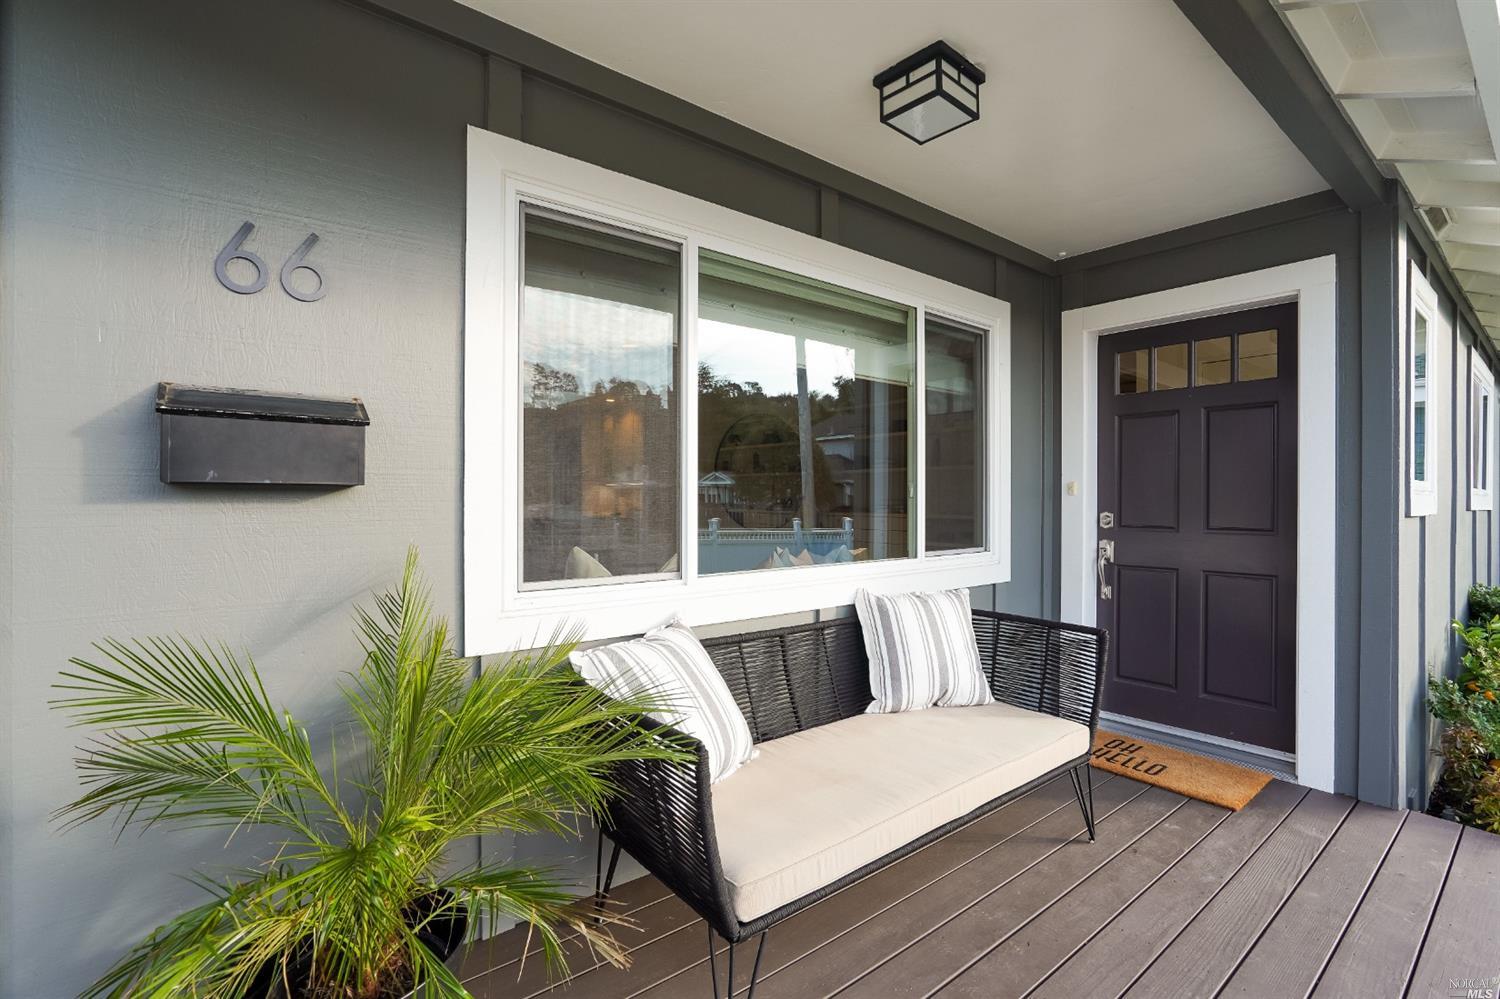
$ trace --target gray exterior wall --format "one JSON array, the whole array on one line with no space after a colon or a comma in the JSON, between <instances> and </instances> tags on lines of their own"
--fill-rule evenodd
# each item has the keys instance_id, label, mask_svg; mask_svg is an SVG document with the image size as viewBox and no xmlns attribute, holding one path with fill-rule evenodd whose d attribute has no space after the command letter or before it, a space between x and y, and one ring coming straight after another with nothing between
<instances>
[{"instance_id":1,"label":"gray exterior wall","mask_svg":"<svg viewBox=\"0 0 1500 999\"><path fill-rule=\"evenodd\" d=\"M1495 350L1480 326L1462 303L1455 278L1436 251L1410 204L1402 197L1399 207L1402 258L1414 262L1433 285L1441 314L1453 331L1449 349L1449 387L1446 411L1434 416L1444 421L1450 445L1437 478L1437 505L1435 514L1421 518L1401 517L1399 530L1401 622L1398 748L1402 791L1408 807L1423 808L1442 764L1434 752L1441 731L1425 709L1425 685L1428 674L1456 675L1463 649L1450 625L1469 618L1468 591L1473 584L1494 582L1496 573L1495 512L1469 510L1468 465L1469 347L1478 344L1483 360L1495 371ZM1496 461L1496 442L1491 440L1491 462Z\"/></svg>"},{"instance_id":2,"label":"gray exterior wall","mask_svg":"<svg viewBox=\"0 0 1500 999\"><path fill-rule=\"evenodd\" d=\"M643 111L623 99L642 92L574 59L569 71L610 84L605 95L489 57L475 47L339 0L271 0L247 6L162 0L145 7L100 0L5 0L0 5L0 438L0 694L6 706L0 797L0 996L73 995L151 926L197 897L176 875L192 865L234 866L255 852L253 836L223 850L221 832L157 832L115 840L102 825L60 833L48 813L77 793L70 756L81 737L45 706L58 670L100 636L185 632L252 651L272 693L317 727L336 716L335 680L356 663L350 606L394 582L407 544L418 543L440 608L459 608L464 126L487 123L527 139L1012 300L1014 579L976 594L977 603L1042 614L1056 609L1056 281L1000 240L770 142L702 112L699 130L667 123L665 97ZM162 380L362 397L370 410L366 486L342 491L165 487L158 482L154 387ZM211 261L244 219L258 226L248 245L275 267L313 230L328 296L312 306L292 301L275 286L246 298L216 284ZM588 844L498 842L488 848L554 859L591 852Z\"/></svg>"},{"instance_id":3,"label":"gray exterior wall","mask_svg":"<svg viewBox=\"0 0 1500 999\"><path fill-rule=\"evenodd\" d=\"M1328 719L1338 733L1336 749L1336 789L1351 794L1358 789L1359 749L1357 737L1361 633L1361 440L1364 424L1361 409L1361 225L1359 216L1346 210L1332 194L1321 194L1066 260L1060 280L1061 309L1068 310L1331 254L1337 256L1338 306L1338 434L1341 441L1337 532L1323 552L1299 552L1299 557L1334 558L1338 568L1338 637L1336 718Z\"/></svg>"}]
</instances>

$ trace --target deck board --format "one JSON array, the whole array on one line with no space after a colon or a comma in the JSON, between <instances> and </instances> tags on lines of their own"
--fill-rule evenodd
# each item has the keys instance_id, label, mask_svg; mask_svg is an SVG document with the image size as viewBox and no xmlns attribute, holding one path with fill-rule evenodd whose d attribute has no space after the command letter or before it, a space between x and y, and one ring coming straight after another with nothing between
<instances>
[{"instance_id":1,"label":"deck board","mask_svg":"<svg viewBox=\"0 0 1500 999\"><path fill-rule=\"evenodd\" d=\"M1442 996L1454 991L1451 980L1472 980L1476 983L1459 988L1495 989L1500 971L1500 942L1496 942L1500 926L1500 836L1466 827L1461 836L1445 886L1435 912L1408 994L1414 997L1431 995Z\"/></svg>"},{"instance_id":2,"label":"deck board","mask_svg":"<svg viewBox=\"0 0 1500 999\"><path fill-rule=\"evenodd\" d=\"M1411 813L1381 809L1277 781L1237 814L1125 778L1095 775L1099 842L1088 844L1067 778L1047 784L779 924L768 937L756 999L912 997L1111 996L1227 995L1238 996L1446 995L1451 979L1486 979L1498 974L1492 928L1500 922L1500 837ZM549 982L535 946L516 930L475 945L462 957L461 974L476 999L709 999L708 932L702 920L649 876L619 887L613 902L636 923L618 934L634 960L626 971L603 964L573 941L571 977ZM753 940L738 947L734 991L743 999L755 950ZM726 973L724 941L718 941L720 988Z\"/></svg>"},{"instance_id":3,"label":"deck board","mask_svg":"<svg viewBox=\"0 0 1500 999\"><path fill-rule=\"evenodd\" d=\"M1171 877L1161 879L1131 904L1035 990L1035 995L1061 997L1121 995L1295 808L1307 791L1275 780L1248 805L1196 847L1173 871Z\"/></svg>"},{"instance_id":4,"label":"deck board","mask_svg":"<svg viewBox=\"0 0 1500 999\"><path fill-rule=\"evenodd\" d=\"M1155 787L1128 803L1099 825L1096 843L1080 836L1012 881L983 898L878 967L842 993L850 999L912 999L930 994L979 958L996 942L1003 940L1152 829L1186 802L1182 796Z\"/></svg>"},{"instance_id":5,"label":"deck board","mask_svg":"<svg viewBox=\"0 0 1500 999\"><path fill-rule=\"evenodd\" d=\"M998 995L1021 996L1034 988L1131 902L1174 865L1231 813L1224 808L1191 800L1015 934L1001 942L939 993L943 999L987 999Z\"/></svg>"},{"instance_id":6,"label":"deck board","mask_svg":"<svg viewBox=\"0 0 1500 999\"><path fill-rule=\"evenodd\" d=\"M1216 994L1328 844L1352 808L1353 801L1312 790L1289 816L1126 992L1131 999L1185 999Z\"/></svg>"},{"instance_id":7,"label":"deck board","mask_svg":"<svg viewBox=\"0 0 1500 999\"><path fill-rule=\"evenodd\" d=\"M1357 806L1300 885L1220 993L1226 997L1303 999L1311 992L1386 855L1403 821L1404 813L1361 803Z\"/></svg>"},{"instance_id":8,"label":"deck board","mask_svg":"<svg viewBox=\"0 0 1500 999\"><path fill-rule=\"evenodd\" d=\"M1414 812L1408 816L1358 911L1349 925L1313 995L1322 997L1361 996L1398 996L1404 993L1447 873L1460 826Z\"/></svg>"}]
</instances>

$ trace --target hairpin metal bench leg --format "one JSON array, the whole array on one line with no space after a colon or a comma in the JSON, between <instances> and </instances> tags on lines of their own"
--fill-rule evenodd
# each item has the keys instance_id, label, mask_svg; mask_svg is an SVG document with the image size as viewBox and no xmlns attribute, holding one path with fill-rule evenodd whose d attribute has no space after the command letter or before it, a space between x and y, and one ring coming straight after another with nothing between
<instances>
[{"instance_id":1,"label":"hairpin metal bench leg","mask_svg":"<svg viewBox=\"0 0 1500 999\"><path fill-rule=\"evenodd\" d=\"M598 834L598 842L596 850L595 907L602 907L606 900L611 889L621 851L621 846L618 842L614 842L607 872L605 873L603 863L603 852L606 835L601 829Z\"/></svg>"},{"instance_id":2,"label":"hairpin metal bench leg","mask_svg":"<svg viewBox=\"0 0 1500 999\"><path fill-rule=\"evenodd\" d=\"M745 999L754 999L755 988L758 983L758 974L768 930L761 933L759 938L748 991Z\"/></svg>"},{"instance_id":3,"label":"hairpin metal bench leg","mask_svg":"<svg viewBox=\"0 0 1500 999\"><path fill-rule=\"evenodd\" d=\"M1074 792L1084 819L1090 843L1095 841L1095 827L1092 788L1092 768L1088 762L1069 770Z\"/></svg>"},{"instance_id":4,"label":"hairpin metal bench leg","mask_svg":"<svg viewBox=\"0 0 1500 999\"><path fill-rule=\"evenodd\" d=\"M714 929L708 926L708 942L713 998L718 999L733 999L735 990L735 979L734 975L736 944L730 940L728 948L727 977L724 990L721 994L717 970L717 962ZM748 990L744 999L753 999L758 981L759 970L768 931L763 931L759 937Z\"/></svg>"}]
</instances>

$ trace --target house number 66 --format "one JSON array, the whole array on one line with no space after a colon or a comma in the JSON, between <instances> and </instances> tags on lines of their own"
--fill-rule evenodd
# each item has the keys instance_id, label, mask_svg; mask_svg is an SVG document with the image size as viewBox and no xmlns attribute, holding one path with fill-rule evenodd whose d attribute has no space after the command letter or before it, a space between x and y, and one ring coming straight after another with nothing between
<instances>
[{"instance_id":1,"label":"house number 66","mask_svg":"<svg viewBox=\"0 0 1500 999\"><path fill-rule=\"evenodd\" d=\"M225 288L238 294L249 295L259 292L267 285L269 274L265 261L254 252L243 248L243 244L254 230L254 224L246 220L215 258L214 269L216 277ZM310 233L282 265L279 276L280 283L287 294L301 302L315 302L325 295L324 280L316 267L306 262L306 257L318 240L317 233ZM256 270L255 278L247 283L237 281L228 272L229 262L237 259L246 262ZM312 292L304 292L293 286L292 277L296 270L308 270L318 281Z\"/></svg>"}]
</instances>

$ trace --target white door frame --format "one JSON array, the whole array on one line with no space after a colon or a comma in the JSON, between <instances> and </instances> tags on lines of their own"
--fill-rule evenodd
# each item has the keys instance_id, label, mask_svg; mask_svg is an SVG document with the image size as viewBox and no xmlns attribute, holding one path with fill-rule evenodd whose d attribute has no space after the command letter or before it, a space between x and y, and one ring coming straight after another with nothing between
<instances>
[{"instance_id":1,"label":"white door frame","mask_svg":"<svg viewBox=\"0 0 1500 999\"><path fill-rule=\"evenodd\" d=\"M1297 533L1296 712L1295 771L1300 784L1329 792L1333 791L1335 744L1335 573L1333 541L1336 535L1336 257L1327 256L1063 312L1062 317L1061 372L1062 494L1061 525L1061 606L1063 619L1092 626L1096 616L1095 548L1097 543L1097 341L1100 336L1187 319L1291 301L1298 303Z\"/></svg>"}]
</instances>

